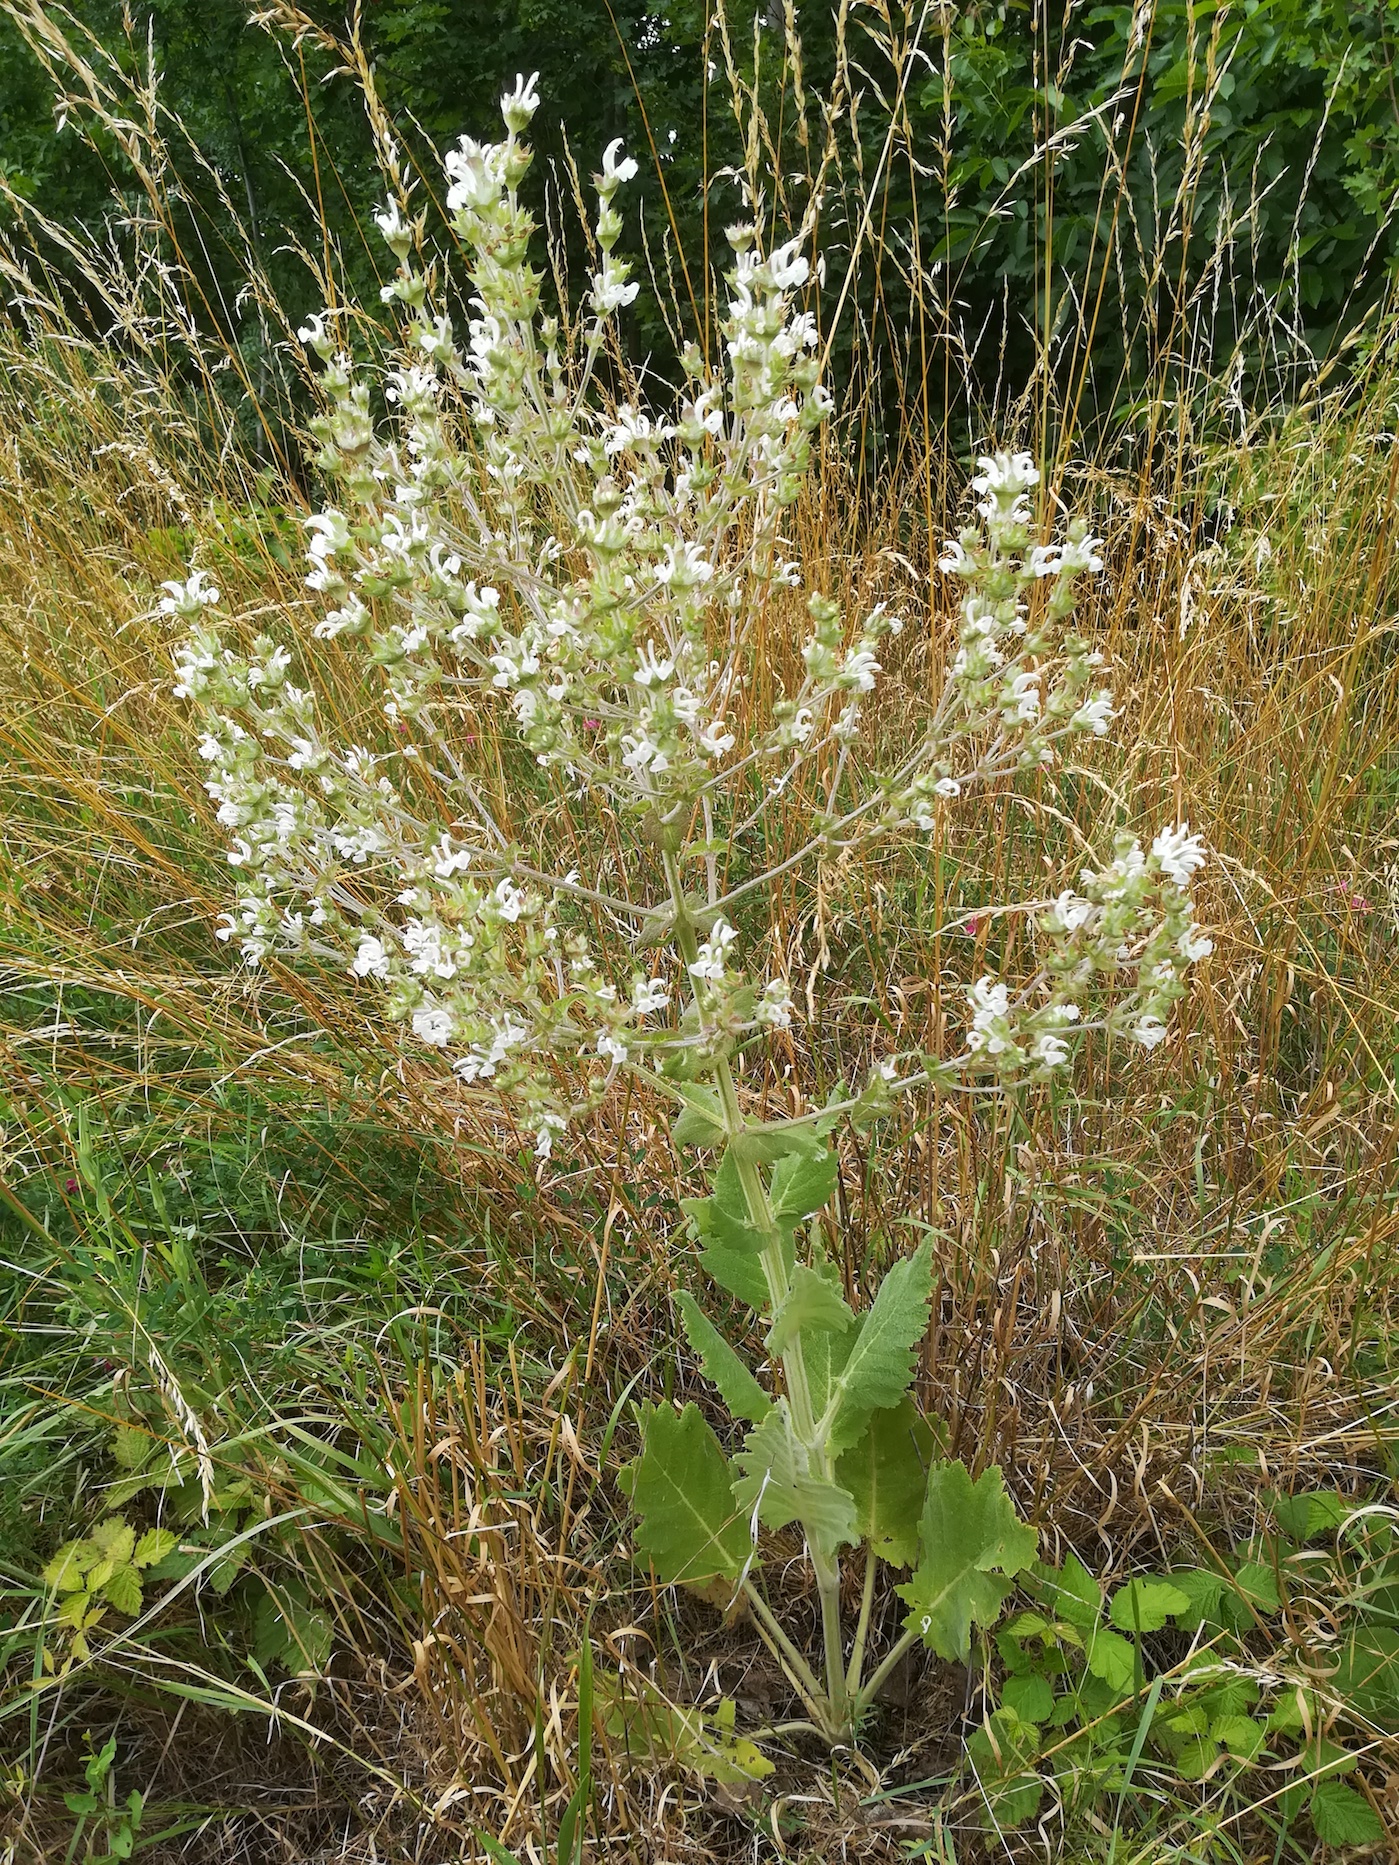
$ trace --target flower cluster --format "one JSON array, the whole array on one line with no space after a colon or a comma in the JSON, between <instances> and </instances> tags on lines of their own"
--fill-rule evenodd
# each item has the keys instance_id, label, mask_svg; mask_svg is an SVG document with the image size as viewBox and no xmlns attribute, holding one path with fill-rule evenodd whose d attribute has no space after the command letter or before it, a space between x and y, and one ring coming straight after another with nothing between
<instances>
[{"instance_id":1,"label":"flower cluster","mask_svg":"<svg viewBox=\"0 0 1399 1865\"><path fill-rule=\"evenodd\" d=\"M1185 825L1163 828L1146 851L1136 837L1120 836L1112 861L1100 871L1083 871L1080 892L1065 890L1035 918L1043 955L1041 970L1013 999L1008 984L985 976L968 991L970 1018L965 1061L1000 1076L1052 1072L1070 1059L1068 1033L1094 1029L1124 1035L1149 1050L1164 1040L1170 1007L1184 995L1187 969L1212 951L1212 943L1196 926L1189 882L1206 859L1203 841Z\"/></svg>"},{"instance_id":2,"label":"flower cluster","mask_svg":"<svg viewBox=\"0 0 1399 1865\"><path fill-rule=\"evenodd\" d=\"M219 592L197 571L159 604L187 626L175 690L193 703L239 894L221 930L254 963L277 951L336 964L382 993L386 1010L458 1071L516 1097L546 1156L565 1123L629 1063L693 1077L754 1035L788 1026L794 1011L784 979L747 979L736 962L735 905L763 886L764 815L802 769L825 768L831 805L793 861L877 835L931 831L938 811L973 785L1048 762L1060 737L1105 732L1112 708L1089 643L1068 627L1076 579L1101 568L1096 540L1075 523L1058 546L1030 541L1034 465L1021 453L982 461L980 525L949 546L941 568L966 580L959 641L940 704L896 766L850 798L846 752L901 622L880 603L854 628L826 592L806 584L783 529L829 413L801 237L764 251L757 225L732 226L728 301L714 362L687 348L685 392L664 413L602 391L602 377L627 382L620 351L599 367L638 288L618 250L634 161L614 141L595 176L597 269L578 320L545 316L521 184L532 158L522 136L539 104L532 78L502 98L503 140L462 139L445 157L450 223L466 254L473 295L464 335L442 305L407 194L375 217L398 270L380 294L400 322L400 348L382 381L384 420L329 311L298 333L321 363L316 461L332 499L307 521L306 578L326 655L356 654L374 667L391 743L378 751L340 742L284 646L262 636L241 648L219 616ZM1050 998L1030 1011L994 982L979 986L969 1059L1001 1069L1058 1066L1079 988L1110 946L1138 981L1135 1033L1145 1042L1170 1002L1184 945L1167 893L1187 856L1152 848L1136 890L1111 899L1104 876L1085 888L1093 923L1043 922L1054 952ZM760 706L760 616L773 591L806 605L799 677ZM466 724L494 709L527 755L501 785L480 768ZM512 824L533 809L571 852L567 874L520 850ZM722 894L713 852L724 845L749 875ZM1177 942L1169 950L1145 927L1152 914ZM681 870L706 863L702 897Z\"/></svg>"}]
</instances>

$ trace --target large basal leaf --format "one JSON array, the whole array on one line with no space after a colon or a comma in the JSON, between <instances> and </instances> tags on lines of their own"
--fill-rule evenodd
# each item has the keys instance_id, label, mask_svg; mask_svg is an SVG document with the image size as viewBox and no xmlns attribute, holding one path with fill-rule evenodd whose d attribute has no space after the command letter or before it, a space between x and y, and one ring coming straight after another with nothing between
<instances>
[{"instance_id":1,"label":"large basal leaf","mask_svg":"<svg viewBox=\"0 0 1399 1865\"><path fill-rule=\"evenodd\" d=\"M755 1423L760 1422L772 1407L771 1397L764 1391L750 1370L690 1295L683 1292L676 1297L688 1339L700 1359L705 1376L717 1387L731 1414Z\"/></svg>"},{"instance_id":2,"label":"large basal leaf","mask_svg":"<svg viewBox=\"0 0 1399 1865\"><path fill-rule=\"evenodd\" d=\"M896 1589L909 1606L908 1627L919 1631L926 1645L945 1659L968 1659L972 1626L991 1624L1012 1589L1012 1577L1035 1561L1036 1532L1018 1519L998 1468L989 1469L974 1483L960 1461L936 1466L930 1474L920 1529L921 1558L911 1580Z\"/></svg>"},{"instance_id":3,"label":"large basal leaf","mask_svg":"<svg viewBox=\"0 0 1399 1865\"><path fill-rule=\"evenodd\" d=\"M875 1411L863 1438L838 1458L836 1478L854 1497L861 1534L875 1554L896 1567L910 1565L917 1560L920 1522L929 1470L936 1453L935 1433L909 1396L896 1407Z\"/></svg>"},{"instance_id":4,"label":"large basal leaf","mask_svg":"<svg viewBox=\"0 0 1399 1865\"><path fill-rule=\"evenodd\" d=\"M855 1316L836 1287L816 1270L799 1263L793 1270L788 1291L779 1308L766 1338L769 1354L780 1357L799 1338L822 1332L846 1333L854 1323Z\"/></svg>"},{"instance_id":5,"label":"large basal leaf","mask_svg":"<svg viewBox=\"0 0 1399 1865\"><path fill-rule=\"evenodd\" d=\"M792 1429L786 1401L782 1399L751 1433L735 1460L744 1473L733 1485L733 1497L740 1510L750 1516L756 1508L759 1520L774 1530L799 1521L813 1550L829 1558L839 1546L860 1538L855 1501L848 1491L811 1466L807 1453Z\"/></svg>"},{"instance_id":6,"label":"large basal leaf","mask_svg":"<svg viewBox=\"0 0 1399 1865\"><path fill-rule=\"evenodd\" d=\"M914 1349L926 1332L931 1294L931 1241L925 1241L914 1256L895 1265L883 1280L844 1365L836 1377L822 1422L829 1448L837 1454L859 1441L874 1410L896 1406L908 1390L914 1371Z\"/></svg>"},{"instance_id":7,"label":"large basal leaf","mask_svg":"<svg viewBox=\"0 0 1399 1865\"><path fill-rule=\"evenodd\" d=\"M778 1161L773 1171L770 1196L775 1219L784 1227L793 1227L823 1208L834 1194L839 1174L838 1160L834 1151L826 1147L813 1157L791 1155Z\"/></svg>"},{"instance_id":8,"label":"large basal leaf","mask_svg":"<svg viewBox=\"0 0 1399 1865\"><path fill-rule=\"evenodd\" d=\"M1159 1630L1175 1615L1189 1612L1192 1602L1184 1591L1165 1580L1134 1578L1116 1590L1110 1603L1109 1616L1111 1624L1122 1632L1139 1633Z\"/></svg>"},{"instance_id":9,"label":"large basal leaf","mask_svg":"<svg viewBox=\"0 0 1399 1865\"><path fill-rule=\"evenodd\" d=\"M752 1554L747 1521L735 1510L730 1467L712 1430L693 1403L678 1414L668 1405L643 1408L643 1450L618 1476L637 1516L635 1543L638 1559L650 1562L662 1583L699 1585L717 1578L735 1584Z\"/></svg>"}]
</instances>

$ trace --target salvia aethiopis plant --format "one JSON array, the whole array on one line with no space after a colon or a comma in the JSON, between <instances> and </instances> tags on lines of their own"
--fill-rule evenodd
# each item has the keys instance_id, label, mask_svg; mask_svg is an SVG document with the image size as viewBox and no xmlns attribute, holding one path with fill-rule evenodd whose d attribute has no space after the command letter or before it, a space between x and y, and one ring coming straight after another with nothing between
<instances>
[{"instance_id":1,"label":"salvia aethiopis plant","mask_svg":"<svg viewBox=\"0 0 1399 1865\"><path fill-rule=\"evenodd\" d=\"M696 1405L643 1407L640 1452L622 1475L635 1512L635 1550L662 1582L696 1586L725 1608L745 1602L822 1736L847 1744L889 1668L914 1641L954 1657L996 1613L1036 1547L994 1468L978 1478L944 1457L909 1392L931 1300L931 1243L898 1263L856 1313L812 1223L832 1197L838 1167L830 1136L844 1119L871 1126L916 1091L1032 1083L1063 1072L1089 1030L1155 1046L1202 953L1188 888L1204 852L1186 825L1165 827L1146 848L1130 836L1056 899L1019 905L1033 929L1034 975L973 983L963 1038L946 1053L891 1056L818 1108L763 1122L746 1112L733 1072L797 1015L785 977L763 974L764 913L775 879L881 841L937 838L948 813L1017 773L1037 773L1081 734L1106 735L1114 712L1091 641L1073 625L1076 585L1103 566L1083 521L1046 544L1031 511L1038 471L1023 452L981 461L979 523L947 546L940 572L961 581L960 636L941 694L881 769L859 734L897 618L882 605L852 622L822 588L822 565L796 562L784 527L829 414L800 236L767 249L756 224L731 227L728 302L713 360L685 351L686 390L664 410L616 400L609 326L638 290L618 252L618 196L637 169L613 142L595 178L597 269L583 303L546 316L520 184L531 158L522 137L538 104L532 80L502 100L503 141L463 141L446 156L447 204L475 293L464 341L440 303L419 220L401 186L378 222L399 269L382 294L401 317L401 354L373 385L350 357L344 315L316 316L299 335L322 362L316 462L334 501L309 520L308 581L324 656L357 656L380 686L385 725L374 746L340 743L287 644L223 624L218 591L198 569L160 605L187 624L176 689L196 710L237 894L220 932L255 966L270 954L350 971L383 1015L511 1109L542 1161L625 1074L673 1098L676 1142L703 1155L712 1190L686 1206L708 1277L760 1316L767 1363L753 1371L690 1291L678 1298L692 1349L744 1436L731 1458ZM802 1532L823 1608L823 1652L800 1651L761 1586L763 1529ZM807 616L798 676L771 701L757 665L760 617L779 599ZM865 1662L877 1559L905 1570L906 1631L870 1675ZM467 727L494 706L515 743L509 820ZM764 829L797 786L816 799L800 844L766 866ZM849 1639L841 1618L840 1563L865 1550L863 1609Z\"/></svg>"}]
</instances>

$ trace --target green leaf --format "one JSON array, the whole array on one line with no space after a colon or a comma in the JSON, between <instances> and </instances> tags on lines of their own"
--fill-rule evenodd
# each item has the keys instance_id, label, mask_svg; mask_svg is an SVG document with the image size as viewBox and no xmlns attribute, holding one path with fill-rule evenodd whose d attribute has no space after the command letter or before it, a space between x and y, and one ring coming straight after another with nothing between
<instances>
[{"instance_id":1,"label":"green leaf","mask_svg":"<svg viewBox=\"0 0 1399 1865\"><path fill-rule=\"evenodd\" d=\"M1399 1727L1399 1633L1387 1627L1364 1626L1355 1630L1341 1651L1339 1665L1330 1685L1353 1712L1386 1728Z\"/></svg>"},{"instance_id":2,"label":"green leaf","mask_svg":"<svg viewBox=\"0 0 1399 1865\"><path fill-rule=\"evenodd\" d=\"M1070 1553L1059 1569L1040 1563L1035 1568L1036 1587L1055 1617L1086 1632L1096 1626L1102 1610L1102 1592L1097 1582L1076 1555Z\"/></svg>"},{"instance_id":3,"label":"green leaf","mask_svg":"<svg viewBox=\"0 0 1399 1865\"><path fill-rule=\"evenodd\" d=\"M807 1454L792 1428L786 1400L780 1400L747 1438L736 1459L744 1474L733 1483L733 1498L746 1517L756 1508L761 1522L774 1530L799 1521L813 1550L829 1558L840 1545L859 1540L859 1525L854 1499L848 1491L812 1468Z\"/></svg>"},{"instance_id":4,"label":"green leaf","mask_svg":"<svg viewBox=\"0 0 1399 1865\"><path fill-rule=\"evenodd\" d=\"M62 1545L43 1570L42 1578L47 1586L64 1593L76 1592L85 1586L85 1577L100 1557L100 1551L93 1542L79 1538Z\"/></svg>"},{"instance_id":5,"label":"green leaf","mask_svg":"<svg viewBox=\"0 0 1399 1865\"><path fill-rule=\"evenodd\" d=\"M157 1448L158 1441L153 1432L127 1425L118 1425L114 1431L112 1443L112 1454L119 1468L134 1473L143 1469Z\"/></svg>"},{"instance_id":6,"label":"green leaf","mask_svg":"<svg viewBox=\"0 0 1399 1865\"><path fill-rule=\"evenodd\" d=\"M792 1154L778 1161L773 1172L770 1196L775 1219L785 1227L792 1227L807 1219L826 1205L834 1193L839 1177L839 1160L833 1149L823 1147L819 1153L808 1157Z\"/></svg>"},{"instance_id":7,"label":"green leaf","mask_svg":"<svg viewBox=\"0 0 1399 1865\"><path fill-rule=\"evenodd\" d=\"M161 1528L153 1528L145 1532L136 1544L133 1555L135 1565L142 1568L150 1567L163 1559L178 1546L178 1536L172 1531Z\"/></svg>"},{"instance_id":8,"label":"green leaf","mask_svg":"<svg viewBox=\"0 0 1399 1865\"><path fill-rule=\"evenodd\" d=\"M675 1084L687 1104L671 1127L671 1139L676 1146L716 1148L724 1144L726 1133L721 1104L716 1093L697 1084Z\"/></svg>"},{"instance_id":9,"label":"green leaf","mask_svg":"<svg viewBox=\"0 0 1399 1865\"><path fill-rule=\"evenodd\" d=\"M1253 1761L1265 1746L1266 1734L1261 1725L1248 1716L1234 1714L1218 1716L1211 1725L1209 1734L1214 1741L1229 1751L1232 1756L1244 1761Z\"/></svg>"},{"instance_id":10,"label":"green leaf","mask_svg":"<svg viewBox=\"0 0 1399 1865\"><path fill-rule=\"evenodd\" d=\"M1338 1781L1328 1779L1317 1786L1309 1801L1309 1813L1317 1835L1325 1844L1340 1846L1374 1844L1384 1838L1383 1824L1362 1795Z\"/></svg>"},{"instance_id":11,"label":"green leaf","mask_svg":"<svg viewBox=\"0 0 1399 1865\"><path fill-rule=\"evenodd\" d=\"M801 1336L822 1332L846 1333L855 1321L854 1314L837 1289L816 1270L804 1264L797 1264L792 1273L789 1289L775 1315L765 1343L770 1354L778 1358Z\"/></svg>"},{"instance_id":12,"label":"green leaf","mask_svg":"<svg viewBox=\"0 0 1399 1865\"><path fill-rule=\"evenodd\" d=\"M142 1601L142 1587L140 1575L136 1567L130 1564L116 1565L102 1587L103 1596L119 1611L132 1617L140 1613Z\"/></svg>"},{"instance_id":13,"label":"green leaf","mask_svg":"<svg viewBox=\"0 0 1399 1865\"><path fill-rule=\"evenodd\" d=\"M118 1516L111 1516L98 1525L92 1532L91 1537L105 1556L115 1564L124 1564L130 1561L135 1542L135 1530Z\"/></svg>"},{"instance_id":14,"label":"green leaf","mask_svg":"<svg viewBox=\"0 0 1399 1865\"><path fill-rule=\"evenodd\" d=\"M681 1292L676 1299L690 1344L698 1356L705 1375L718 1389L731 1415L759 1423L771 1408L773 1402L740 1357L688 1293Z\"/></svg>"},{"instance_id":15,"label":"green leaf","mask_svg":"<svg viewBox=\"0 0 1399 1865\"><path fill-rule=\"evenodd\" d=\"M601 1709L605 1727L619 1754L636 1767L655 1769L659 1765L681 1765L723 1785L742 1786L769 1776L775 1767L752 1742L734 1733L735 1707L732 1699L723 1698L712 1715L671 1703L652 1683L633 1672L620 1676L603 1671L595 1679L595 1695Z\"/></svg>"},{"instance_id":16,"label":"green leaf","mask_svg":"<svg viewBox=\"0 0 1399 1865\"><path fill-rule=\"evenodd\" d=\"M812 1122L799 1127L777 1126L750 1126L730 1142L744 1161L759 1164L771 1164L793 1157L817 1160L826 1150L825 1141Z\"/></svg>"},{"instance_id":17,"label":"green leaf","mask_svg":"<svg viewBox=\"0 0 1399 1865\"><path fill-rule=\"evenodd\" d=\"M639 1560L650 1561L662 1583L702 1584L717 1578L734 1584L752 1554L747 1522L734 1511L730 1468L713 1432L694 1403L678 1414L668 1405L642 1409L643 1449L619 1476L637 1514L636 1550Z\"/></svg>"},{"instance_id":18,"label":"green leaf","mask_svg":"<svg viewBox=\"0 0 1399 1865\"><path fill-rule=\"evenodd\" d=\"M1354 1513L1358 1505L1355 1500L1330 1490L1307 1492L1291 1497L1273 1495L1270 1499L1273 1514L1280 1530L1291 1541L1302 1543L1325 1534L1331 1534Z\"/></svg>"},{"instance_id":19,"label":"green leaf","mask_svg":"<svg viewBox=\"0 0 1399 1865\"><path fill-rule=\"evenodd\" d=\"M896 1407L875 1411L864 1439L842 1454L836 1465L836 1478L854 1496L861 1535L875 1555L895 1566L909 1566L917 1559L919 1522L927 1485L927 1474L936 1452L935 1433L909 1396Z\"/></svg>"},{"instance_id":20,"label":"green leaf","mask_svg":"<svg viewBox=\"0 0 1399 1865\"><path fill-rule=\"evenodd\" d=\"M1275 1612L1281 1607L1276 1573L1271 1566L1257 1562L1248 1562L1240 1566L1235 1573L1234 1582L1240 1593L1256 1607L1268 1612Z\"/></svg>"},{"instance_id":21,"label":"green leaf","mask_svg":"<svg viewBox=\"0 0 1399 1865\"><path fill-rule=\"evenodd\" d=\"M906 1624L919 1630L927 1646L946 1659L968 1659L972 1623L990 1624L1012 1590L1012 1576L1034 1562L1037 1533L1018 1519L998 1468L990 1468L974 1483L960 1461L936 1466L930 1474L920 1529L921 1560L910 1581L895 1589L911 1608Z\"/></svg>"},{"instance_id":22,"label":"green leaf","mask_svg":"<svg viewBox=\"0 0 1399 1865\"><path fill-rule=\"evenodd\" d=\"M834 1379L822 1420L829 1448L838 1454L859 1440L873 1411L898 1405L908 1388L914 1372L914 1349L926 1333L931 1295L931 1241L927 1239L913 1256L895 1265L884 1277L871 1308L864 1317L844 1365Z\"/></svg>"},{"instance_id":23,"label":"green leaf","mask_svg":"<svg viewBox=\"0 0 1399 1865\"><path fill-rule=\"evenodd\" d=\"M1169 1584L1186 1596L1189 1603L1187 1609L1177 1615L1183 1630L1196 1631L1203 1625L1216 1623L1225 1581L1220 1574L1203 1570L1174 1570L1168 1577Z\"/></svg>"},{"instance_id":24,"label":"green leaf","mask_svg":"<svg viewBox=\"0 0 1399 1865\"><path fill-rule=\"evenodd\" d=\"M1125 1632L1142 1632L1160 1630L1171 1616L1190 1611L1190 1598L1182 1591L1167 1581L1133 1579L1117 1590L1111 1600L1109 1615L1112 1625Z\"/></svg>"},{"instance_id":25,"label":"green leaf","mask_svg":"<svg viewBox=\"0 0 1399 1865\"><path fill-rule=\"evenodd\" d=\"M1100 1625L1095 1628L1087 1640L1085 1659L1088 1670L1116 1692L1128 1692L1134 1687L1138 1669L1138 1657L1136 1648L1132 1641Z\"/></svg>"},{"instance_id":26,"label":"green leaf","mask_svg":"<svg viewBox=\"0 0 1399 1865\"><path fill-rule=\"evenodd\" d=\"M769 1300L769 1289L760 1259L754 1252L732 1250L716 1241L709 1241L701 1251L700 1262L713 1281L758 1313L765 1311Z\"/></svg>"},{"instance_id":27,"label":"green leaf","mask_svg":"<svg viewBox=\"0 0 1399 1865\"><path fill-rule=\"evenodd\" d=\"M1002 1690L1002 1701L1024 1722L1035 1724L1048 1721L1053 1709L1053 1690L1048 1678L1037 1675L1023 1675L1008 1678Z\"/></svg>"},{"instance_id":28,"label":"green leaf","mask_svg":"<svg viewBox=\"0 0 1399 1865\"><path fill-rule=\"evenodd\" d=\"M1039 1754L1039 1731L1009 1708L999 1708L970 1737L966 1748L991 1817L998 1827L1011 1828L1032 1817L1038 1807L1044 1783L1032 1766Z\"/></svg>"}]
</instances>

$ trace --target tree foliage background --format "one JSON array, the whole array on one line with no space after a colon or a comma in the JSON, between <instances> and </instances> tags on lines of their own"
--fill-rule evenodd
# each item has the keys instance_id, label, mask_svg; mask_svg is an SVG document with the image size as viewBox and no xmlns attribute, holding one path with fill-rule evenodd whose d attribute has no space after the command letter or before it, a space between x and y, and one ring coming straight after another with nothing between
<instances>
[{"instance_id":1,"label":"tree foliage background","mask_svg":"<svg viewBox=\"0 0 1399 1865\"><path fill-rule=\"evenodd\" d=\"M821 235L838 262L859 230L878 258L862 265L836 364L859 348L886 414L975 422L993 393L1016 394L1060 337L1057 386L1088 414L1123 414L1147 380L1191 352L1206 325L1210 354L1254 375L1274 362L1257 331L1284 329L1313 356L1342 346L1383 293L1397 257L1391 214L1399 184L1399 108L1393 71L1398 0L1139 0L1139 5L848 0L793 9L781 0L731 0L721 32L713 0L363 0L359 26L388 111L429 176L432 146L491 131L498 96L517 70L541 72L539 196L553 187L552 223L569 264L584 257L570 200L569 157L584 183L604 143L619 135L651 171L643 208L626 235L674 295L669 322L641 302L630 335L636 357L667 368L678 328L702 323L708 258L737 209L743 143L731 105L733 81L761 96L782 145L766 152L798 217L830 103L837 109L839 155ZM212 310L251 351L267 336L236 304L236 263L220 253L219 186L245 215L257 256L293 317L314 306L318 293L307 259L327 221L354 282L370 286L380 258L368 216L382 189L356 93L316 41L259 29L242 0L79 0L70 12L39 0L5 0L0 22L0 171L13 195L3 221L27 201L57 221L98 227L133 181L99 128L92 148L54 109L54 82L25 42L24 19L45 12L78 42L88 33L130 72L158 71L162 105L190 134L186 183ZM343 10L310 4L306 20L344 35ZM801 84L783 66L794 27L801 40ZM872 176L878 181L876 225L858 221Z\"/></svg>"}]
</instances>

